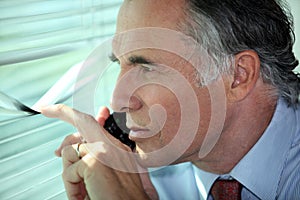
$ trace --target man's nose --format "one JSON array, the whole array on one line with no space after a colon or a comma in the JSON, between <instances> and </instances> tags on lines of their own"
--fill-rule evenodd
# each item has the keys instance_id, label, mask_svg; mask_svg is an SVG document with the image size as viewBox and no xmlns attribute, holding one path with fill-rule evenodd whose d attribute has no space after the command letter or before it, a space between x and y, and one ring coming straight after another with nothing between
<instances>
[{"instance_id":1,"label":"man's nose","mask_svg":"<svg viewBox=\"0 0 300 200\"><path fill-rule=\"evenodd\" d=\"M138 89L134 86L135 84L135 78L131 76L124 76L120 75L120 77L117 83L113 93L111 101L111 105L112 109L116 112L125 112L134 111L139 109L143 106L141 99L135 95L136 89Z\"/></svg>"},{"instance_id":2,"label":"man's nose","mask_svg":"<svg viewBox=\"0 0 300 200\"><path fill-rule=\"evenodd\" d=\"M142 107L142 104L140 100L135 96L125 97L125 94L122 94L118 93L115 91L112 97L111 104L112 109L116 112L126 112L138 110Z\"/></svg>"}]
</instances>

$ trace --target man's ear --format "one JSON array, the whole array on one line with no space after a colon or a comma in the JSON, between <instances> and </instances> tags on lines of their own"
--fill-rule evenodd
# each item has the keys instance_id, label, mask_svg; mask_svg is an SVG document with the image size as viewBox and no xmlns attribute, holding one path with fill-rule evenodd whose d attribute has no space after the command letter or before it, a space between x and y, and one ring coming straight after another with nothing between
<instances>
[{"instance_id":1,"label":"man's ear","mask_svg":"<svg viewBox=\"0 0 300 200\"><path fill-rule=\"evenodd\" d=\"M260 75L260 61L259 57L256 52L255 52L251 50L247 50L239 53L235 55L234 71L234 75L230 82L231 86L230 86L228 95L230 101L234 102L235 101L239 101L244 99L251 92L255 85Z\"/></svg>"}]
</instances>

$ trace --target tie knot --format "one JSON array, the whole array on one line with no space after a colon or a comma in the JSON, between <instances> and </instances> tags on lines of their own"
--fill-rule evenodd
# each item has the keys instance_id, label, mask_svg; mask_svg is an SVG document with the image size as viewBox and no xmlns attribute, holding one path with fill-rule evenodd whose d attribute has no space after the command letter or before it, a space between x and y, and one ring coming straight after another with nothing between
<instances>
[{"instance_id":1,"label":"tie knot","mask_svg":"<svg viewBox=\"0 0 300 200\"><path fill-rule=\"evenodd\" d=\"M240 200L241 198L241 194L242 186L238 181L234 180L217 180L213 185L213 186L211 189L211 193L214 199L215 200L229 200L227 199L234 200Z\"/></svg>"}]
</instances>

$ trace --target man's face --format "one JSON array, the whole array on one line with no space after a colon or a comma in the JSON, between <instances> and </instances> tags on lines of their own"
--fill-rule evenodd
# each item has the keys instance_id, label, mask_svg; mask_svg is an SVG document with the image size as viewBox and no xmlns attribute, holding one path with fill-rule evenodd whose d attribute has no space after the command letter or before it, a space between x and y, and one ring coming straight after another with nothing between
<instances>
[{"instance_id":1,"label":"man's face","mask_svg":"<svg viewBox=\"0 0 300 200\"><path fill-rule=\"evenodd\" d=\"M180 20L184 18L183 11L184 1L178 0L150 1L146 0L125 0L121 8L118 19L117 30L117 34L122 34L121 38L116 37L113 47L114 55L120 63L121 70L116 88L113 95L112 104L113 109L118 112L127 112L127 127L131 130L129 138L136 142L136 151L142 165L147 166L155 166L186 161L199 160L198 154L203 140L207 132L211 115L210 100L210 95L207 87L199 87L195 69L192 64L188 62L189 54L193 54L194 49L181 41L177 36L166 38L165 29L169 29L179 31L179 27ZM171 46L175 44L178 49L168 51L168 49L150 48L151 46ZM147 27L163 28L161 33L149 34ZM143 43L145 48L138 48L139 43ZM126 34L127 30L133 34ZM174 37L174 41L169 39ZM156 45L150 43L160 43ZM137 34L133 33L137 30ZM169 148L164 148L169 145Z\"/></svg>"}]
</instances>

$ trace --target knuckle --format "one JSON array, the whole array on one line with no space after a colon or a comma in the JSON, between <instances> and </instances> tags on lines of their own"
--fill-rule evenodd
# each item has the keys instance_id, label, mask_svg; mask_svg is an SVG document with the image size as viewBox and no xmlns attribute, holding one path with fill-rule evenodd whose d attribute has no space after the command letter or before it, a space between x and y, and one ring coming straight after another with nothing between
<instances>
[{"instance_id":1,"label":"knuckle","mask_svg":"<svg viewBox=\"0 0 300 200\"><path fill-rule=\"evenodd\" d=\"M86 174L90 174L98 170L95 170L98 168L99 164L99 158L96 157L96 156L89 154L90 156L89 155L86 159L86 164L82 167L84 167L86 172L89 172Z\"/></svg>"},{"instance_id":2,"label":"knuckle","mask_svg":"<svg viewBox=\"0 0 300 200\"><path fill-rule=\"evenodd\" d=\"M72 140L71 136L69 135L65 137L62 144L65 145L70 145Z\"/></svg>"},{"instance_id":3,"label":"knuckle","mask_svg":"<svg viewBox=\"0 0 300 200\"><path fill-rule=\"evenodd\" d=\"M62 113L66 106L63 104L57 104L56 108L57 110L57 112Z\"/></svg>"},{"instance_id":4,"label":"knuckle","mask_svg":"<svg viewBox=\"0 0 300 200\"><path fill-rule=\"evenodd\" d=\"M65 157L69 154L67 153L73 150L74 151L73 147L70 145L66 145L68 146L64 146L61 153L62 155L62 157Z\"/></svg>"},{"instance_id":5,"label":"knuckle","mask_svg":"<svg viewBox=\"0 0 300 200\"><path fill-rule=\"evenodd\" d=\"M91 121L95 121L95 118L92 116L88 114L83 114L82 118L84 119L82 120Z\"/></svg>"},{"instance_id":6,"label":"knuckle","mask_svg":"<svg viewBox=\"0 0 300 200\"><path fill-rule=\"evenodd\" d=\"M65 137L62 142L60 146L61 151L64 147L65 147L69 145L75 144L76 143L75 136L71 135L69 135Z\"/></svg>"},{"instance_id":7,"label":"knuckle","mask_svg":"<svg viewBox=\"0 0 300 200\"><path fill-rule=\"evenodd\" d=\"M67 170L63 170L63 171L61 175L63 180L66 180L67 176L67 172L68 174Z\"/></svg>"},{"instance_id":8,"label":"knuckle","mask_svg":"<svg viewBox=\"0 0 300 200\"><path fill-rule=\"evenodd\" d=\"M70 144L78 143L76 142L80 141L80 135L78 134L69 134L71 135L67 135L64 140L66 143L72 145Z\"/></svg>"}]
</instances>

